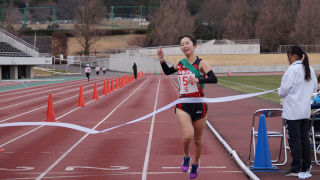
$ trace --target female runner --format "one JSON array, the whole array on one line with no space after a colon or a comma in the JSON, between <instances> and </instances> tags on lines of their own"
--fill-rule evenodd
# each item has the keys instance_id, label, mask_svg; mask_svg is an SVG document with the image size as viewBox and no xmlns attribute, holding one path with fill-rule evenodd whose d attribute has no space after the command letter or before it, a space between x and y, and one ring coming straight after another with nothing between
<instances>
[{"instance_id":1,"label":"female runner","mask_svg":"<svg viewBox=\"0 0 320 180\"><path fill-rule=\"evenodd\" d=\"M179 98L198 97L203 97L204 95L202 84L207 83L217 83L217 79L210 66L207 62L197 57L194 53L196 46L196 40L188 35L186 35L179 38L180 47L186 58L169 68L163 58L164 54L162 48L157 51L157 55L159 59L163 70L166 75L169 75L177 72L180 85L179 89L180 93ZM183 138L182 142L184 151L184 157L181 166L181 170L186 173L189 169L190 157L190 146L193 138L195 146L195 154L190 173L190 179L194 179L198 176L200 164L200 157L203 145L202 136L203 129L204 129L207 117L207 103L184 103L182 104L177 104L175 110L176 115L182 130Z\"/></svg>"}]
</instances>

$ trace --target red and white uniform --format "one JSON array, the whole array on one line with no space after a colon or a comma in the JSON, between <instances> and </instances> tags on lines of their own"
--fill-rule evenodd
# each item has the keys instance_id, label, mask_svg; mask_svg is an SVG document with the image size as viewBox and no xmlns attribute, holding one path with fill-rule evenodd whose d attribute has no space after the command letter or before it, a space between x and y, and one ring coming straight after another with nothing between
<instances>
[{"instance_id":1,"label":"red and white uniform","mask_svg":"<svg viewBox=\"0 0 320 180\"><path fill-rule=\"evenodd\" d=\"M195 77L195 74L193 73L188 69L180 62L179 62L177 67L177 71L179 84L179 91L181 96L179 97L203 97L204 95L203 90L200 85L199 83L192 83L188 82L189 76L191 76ZM195 62L192 65L199 71L198 67L201 60L202 59L197 58ZM205 77L205 75L202 76Z\"/></svg>"}]
</instances>

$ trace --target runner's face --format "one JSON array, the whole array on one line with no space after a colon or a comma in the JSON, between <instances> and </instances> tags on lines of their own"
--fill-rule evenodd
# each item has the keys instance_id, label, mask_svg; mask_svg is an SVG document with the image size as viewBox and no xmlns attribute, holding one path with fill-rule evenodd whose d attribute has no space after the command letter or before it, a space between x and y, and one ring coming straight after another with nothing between
<instances>
[{"instance_id":1,"label":"runner's face","mask_svg":"<svg viewBox=\"0 0 320 180\"><path fill-rule=\"evenodd\" d=\"M189 56L193 54L196 47L197 46L193 45L193 42L187 37L185 37L181 39L180 43L180 47L183 53L187 56Z\"/></svg>"}]
</instances>

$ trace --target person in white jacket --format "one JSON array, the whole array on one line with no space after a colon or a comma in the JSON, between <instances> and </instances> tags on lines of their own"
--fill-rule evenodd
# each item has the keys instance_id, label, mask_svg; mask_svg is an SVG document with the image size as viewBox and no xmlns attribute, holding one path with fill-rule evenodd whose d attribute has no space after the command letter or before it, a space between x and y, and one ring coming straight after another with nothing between
<instances>
[{"instance_id":1,"label":"person in white jacket","mask_svg":"<svg viewBox=\"0 0 320 180\"><path fill-rule=\"evenodd\" d=\"M314 70L309 64L308 55L298 46L291 46L288 51L287 54L290 65L282 78L281 85L278 92L280 97L284 98L283 103L283 110L282 117L286 122L288 133L288 139L292 158L291 169L283 174L287 176L297 176L304 179L312 176L310 172L311 168L311 159L309 135L310 127L310 123L309 119L311 114L311 109L310 105L313 93L317 91L317 81Z\"/></svg>"},{"instance_id":2,"label":"person in white jacket","mask_svg":"<svg viewBox=\"0 0 320 180\"><path fill-rule=\"evenodd\" d=\"M86 76L88 80L89 83L89 81L91 70L90 66L88 63L87 66L85 69Z\"/></svg>"}]
</instances>

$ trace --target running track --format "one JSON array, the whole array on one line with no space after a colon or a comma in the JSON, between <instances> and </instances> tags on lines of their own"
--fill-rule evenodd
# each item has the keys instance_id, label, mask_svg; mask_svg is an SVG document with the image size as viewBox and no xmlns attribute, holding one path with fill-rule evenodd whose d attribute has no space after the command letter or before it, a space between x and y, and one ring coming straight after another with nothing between
<instances>
[{"instance_id":1,"label":"running track","mask_svg":"<svg viewBox=\"0 0 320 180\"><path fill-rule=\"evenodd\" d=\"M6 150L0 153L0 179L121 179L188 179L187 173L180 173L179 166L182 158L181 131L172 108L141 122L122 127L103 134L91 135L68 129L49 127L16 127L0 129L0 146ZM0 123L24 121L45 121L48 93L52 91L56 119L62 122L72 123L90 128L101 130L138 118L175 100L178 96L176 87L168 77L144 77L131 83L120 89L112 92L106 96L101 96L103 81L97 78L100 100L91 100L93 89L93 83L80 80L4 92L0 93ZM248 163L247 159L252 115L255 110L262 108L280 107L279 106L257 98L248 99L225 103L209 104L208 119L220 134L232 148L236 150L243 162ZM222 146L206 127L204 134L204 148L201 160L201 169L198 179L230 179L234 178L243 179L247 178ZM241 93L216 85L206 85L205 91L206 97L217 97L235 95ZM284 177L278 172L273 173L255 173L262 179L294 179L292 178ZM79 85L83 85L85 100L87 107L81 108L76 107L78 95ZM312 180L320 177L320 167L313 163ZM277 153L278 142L270 141L271 154ZM287 164L283 167L279 167L281 171L287 170L291 161L290 157ZM279 122L274 122L270 127L279 127Z\"/></svg>"},{"instance_id":2,"label":"running track","mask_svg":"<svg viewBox=\"0 0 320 180\"><path fill-rule=\"evenodd\" d=\"M91 135L69 129L53 127L13 127L0 129L0 146L6 150L0 153L0 179L118 179L188 179L188 174L181 172L179 168L182 158L181 131L172 108L140 122L122 127L103 134ZM176 87L169 78L157 76L158 77L144 77L130 83L124 87L112 92L106 96L101 96L103 79L96 79L100 100L91 100L93 89L93 83L85 80L79 80L17 90L8 91L0 93L0 123L17 122L40 122L45 120L49 91L53 97L55 116L59 122L64 122L101 130L138 118L155 110L175 100L178 96ZM230 179L234 178L243 179L248 179L210 131L206 128L204 135L205 142L201 162L201 169L198 179ZM76 107L78 99L79 85L83 86L86 107L80 108ZM215 86L208 86L209 90Z\"/></svg>"}]
</instances>

